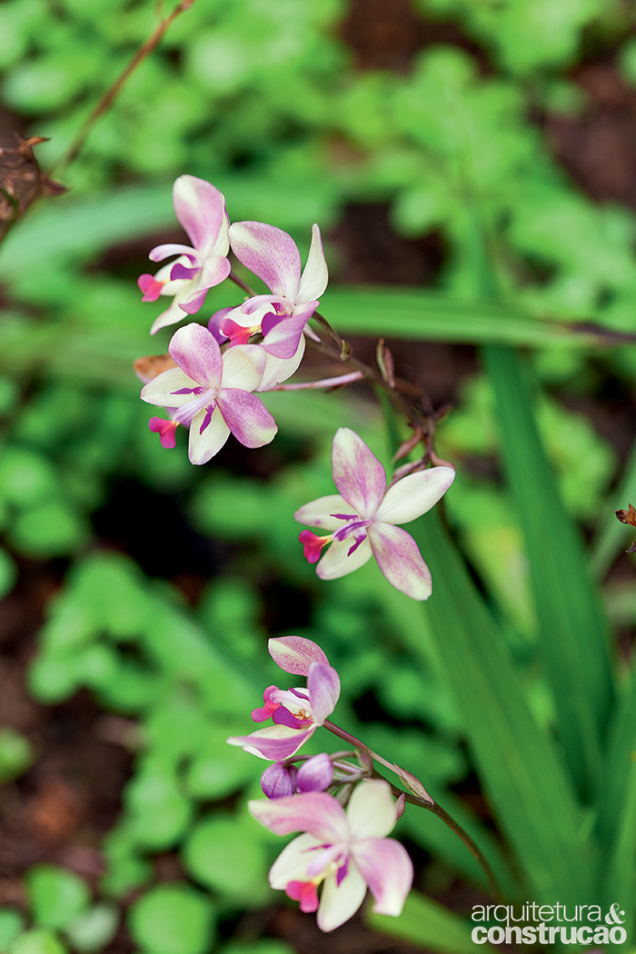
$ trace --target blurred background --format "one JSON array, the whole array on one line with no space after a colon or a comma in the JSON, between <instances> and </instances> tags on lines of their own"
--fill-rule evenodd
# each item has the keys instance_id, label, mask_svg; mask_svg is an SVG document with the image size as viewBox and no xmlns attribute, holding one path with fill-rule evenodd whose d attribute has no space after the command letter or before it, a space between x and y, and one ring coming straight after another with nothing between
<instances>
[{"instance_id":1,"label":"blurred background","mask_svg":"<svg viewBox=\"0 0 636 954\"><path fill-rule=\"evenodd\" d=\"M141 304L135 278L149 269L147 252L158 243L184 240L171 206L171 182L183 172L210 180L225 193L231 220L264 220L290 232L306 256L313 221L321 225L332 280L320 310L370 363L380 334L390 343L398 374L423 386L434 408L451 407L439 430L438 453L459 468L444 511L476 582L503 627L537 719L549 726L554 705L536 662L536 623L521 532L503 478L490 384L480 369L479 345L498 340L523 346L536 397L537 421L568 510L581 525L625 661L632 651L636 598L629 532L612 520L634 480L636 281L636 4L628 0L199 0L178 17L90 132L76 161L64 160L91 110L170 8L139 0L5 0L0 6L0 146L16 149L16 135L48 137L34 152L43 170L69 191L39 201L10 231L0 251L0 783L0 951L21 954L88 952L167 954L342 954L429 949L417 917L401 941L375 931L361 915L329 936L267 886L266 871L282 845L247 815L245 800L259 795L260 762L224 743L227 735L246 733L263 688L281 677L266 653L267 636L294 632L318 640L342 676L338 722L414 772L493 854L506 852L466 748L463 724L416 605L389 587L373 565L331 584L321 584L301 556L293 510L332 489L329 446L337 426L354 427L387 464L390 457L377 401L363 386L328 394L267 395L281 430L272 445L254 451L230 442L207 467L190 466L184 439L168 452L146 428L150 409L139 401L132 359L167 350L171 329L147 335L160 304ZM412 810L398 828L416 863L416 887L460 915L485 899L483 880L471 856L432 816ZM475 232L484 234L501 304L490 305ZM240 299L224 285L210 292L200 319ZM301 376L338 374L338 367L310 355ZM16 179L12 157L0 154L0 189ZM315 736L314 751L335 746Z\"/></svg>"}]
</instances>

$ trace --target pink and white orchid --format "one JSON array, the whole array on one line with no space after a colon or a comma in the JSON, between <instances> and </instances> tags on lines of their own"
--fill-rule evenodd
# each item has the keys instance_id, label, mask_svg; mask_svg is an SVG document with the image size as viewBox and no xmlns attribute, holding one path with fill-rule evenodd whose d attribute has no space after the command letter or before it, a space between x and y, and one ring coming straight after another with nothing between
<instances>
[{"instance_id":1,"label":"pink and white orchid","mask_svg":"<svg viewBox=\"0 0 636 954\"><path fill-rule=\"evenodd\" d=\"M237 258L266 284L271 293L252 297L234 309L224 309L211 317L209 328L213 334L229 338L231 344L245 342L255 333L263 333L262 347L269 355L263 382L258 390L267 390L291 376L299 365L303 355L305 343L303 332L319 304L319 298L327 286L328 274L319 228L315 223L312 229L312 241L305 269L301 272L300 253L293 239L281 229L259 222L239 222L232 225L229 232L231 247Z\"/></svg>"},{"instance_id":2,"label":"pink and white orchid","mask_svg":"<svg viewBox=\"0 0 636 954\"><path fill-rule=\"evenodd\" d=\"M233 348L222 355L218 343L205 327L192 323L176 331L170 343L169 354L178 367L164 371L144 386L140 395L145 402L173 409L170 420L151 418L149 427L160 434L163 447L175 447L175 430L180 423L190 427L189 458L193 464L204 464L221 449L231 433L245 446L255 448L270 443L277 431L276 421L252 392L260 382L265 362L264 355L256 345Z\"/></svg>"},{"instance_id":3,"label":"pink and white orchid","mask_svg":"<svg viewBox=\"0 0 636 954\"><path fill-rule=\"evenodd\" d=\"M274 725L241 737L232 737L227 740L229 744L242 746L245 751L264 759L279 761L291 758L333 711L340 694L340 681L336 670L331 666L322 650L313 641L296 636L269 639L268 647L271 657L285 672L307 676L307 687L282 690L275 686L269 686L264 692L264 706L253 710L252 717L257 723L273 718Z\"/></svg>"},{"instance_id":4,"label":"pink and white orchid","mask_svg":"<svg viewBox=\"0 0 636 954\"><path fill-rule=\"evenodd\" d=\"M426 601L432 592L431 575L412 536L395 525L412 521L432 508L440 499L453 482L456 473L451 467L439 466L406 475L388 488L383 466L360 437L350 428L339 428L334 438L332 450L333 479L340 493L319 498L301 507L294 515L296 520L307 525L332 531L329 535L321 537L308 530L302 532L299 537L309 563L318 563L316 573L322 579L328 580L341 577L359 568L374 556L383 574L393 586L413 599ZM329 549L321 556L322 549L329 544Z\"/></svg>"},{"instance_id":5,"label":"pink and white orchid","mask_svg":"<svg viewBox=\"0 0 636 954\"><path fill-rule=\"evenodd\" d=\"M269 801L250 801L247 806L251 814L273 833L284 835L298 831L304 832L287 845L270 870L269 881L272 888L285 890L289 897L300 902L301 911L318 911L317 922L320 929L326 932L334 930L355 914L362 903L368 886L375 900L374 912L399 917L412 884L413 866L406 849L397 841L386 837L396 824L398 809L386 780L363 780L353 791L346 812L338 800L330 794L313 792ZM319 901L317 890L322 883L322 893Z\"/></svg>"},{"instance_id":6,"label":"pink and white orchid","mask_svg":"<svg viewBox=\"0 0 636 954\"><path fill-rule=\"evenodd\" d=\"M155 275L145 274L138 279L138 284L143 293L143 301L154 301L160 296L173 296L173 302L152 324L151 335L161 328L179 321L187 314L195 314L202 306L208 289L220 283L229 275L231 268L227 255L229 248L229 224L223 194L208 182L190 175L183 175L176 180L173 187L173 200L176 216L191 240L192 247L173 243L156 246L148 255L155 263L175 254L179 256L175 261L161 268Z\"/></svg>"}]
</instances>

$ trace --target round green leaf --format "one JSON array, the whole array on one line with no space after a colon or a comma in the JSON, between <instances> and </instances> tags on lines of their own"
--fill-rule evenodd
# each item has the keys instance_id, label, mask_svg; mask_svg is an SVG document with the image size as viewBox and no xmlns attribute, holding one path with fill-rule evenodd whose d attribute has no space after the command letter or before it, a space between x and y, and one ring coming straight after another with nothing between
<instances>
[{"instance_id":1,"label":"round green leaf","mask_svg":"<svg viewBox=\"0 0 636 954\"><path fill-rule=\"evenodd\" d=\"M129 929L134 939L144 951L154 954L204 954L212 945L214 925L214 908L210 899L197 890L182 884L165 884L151 890L133 905L128 914Z\"/></svg>"},{"instance_id":2,"label":"round green leaf","mask_svg":"<svg viewBox=\"0 0 636 954\"><path fill-rule=\"evenodd\" d=\"M30 507L41 503L50 497L55 490L56 482L55 474L47 459L42 455L32 450L10 445L4 449L0 461L0 489L2 496L18 507Z\"/></svg>"},{"instance_id":3,"label":"round green leaf","mask_svg":"<svg viewBox=\"0 0 636 954\"><path fill-rule=\"evenodd\" d=\"M74 511L69 508L61 501L51 501L26 511L18 516L12 530L12 538L17 548L29 555L40 557L50 557L68 554L84 541L86 534L85 527Z\"/></svg>"},{"instance_id":4,"label":"round green leaf","mask_svg":"<svg viewBox=\"0 0 636 954\"><path fill-rule=\"evenodd\" d=\"M21 914L17 910L7 908L0 911L0 951L6 951L23 928L24 924L24 920Z\"/></svg>"},{"instance_id":5,"label":"round green leaf","mask_svg":"<svg viewBox=\"0 0 636 954\"><path fill-rule=\"evenodd\" d=\"M27 769L33 760L33 751L30 743L27 738L17 731L10 728L1 728L0 733L0 783L6 782L18 777Z\"/></svg>"},{"instance_id":6,"label":"round green leaf","mask_svg":"<svg viewBox=\"0 0 636 954\"><path fill-rule=\"evenodd\" d=\"M53 933L47 930L36 930L26 932L18 937L11 947L11 954L67 954L67 950Z\"/></svg>"},{"instance_id":7,"label":"round green leaf","mask_svg":"<svg viewBox=\"0 0 636 954\"><path fill-rule=\"evenodd\" d=\"M83 914L66 929L66 933L74 950L79 952L88 954L101 949L110 942L116 932L119 918L118 910L114 905L103 903L95 906Z\"/></svg>"},{"instance_id":8,"label":"round green leaf","mask_svg":"<svg viewBox=\"0 0 636 954\"><path fill-rule=\"evenodd\" d=\"M183 794L167 768L162 771L162 765L155 765L152 769L136 777L126 791L126 800L132 811L132 825L136 840L146 847L156 849L168 848L179 840L189 823L192 812L192 804Z\"/></svg>"},{"instance_id":9,"label":"round green leaf","mask_svg":"<svg viewBox=\"0 0 636 954\"><path fill-rule=\"evenodd\" d=\"M48 928L65 928L78 918L87 908L90 902L90 892L83 880L68 870L47 864L42 864L31 869L26 876L27 888L33 919L37 925Z\"/></svg>"},{"instance_id":10,"label":"round green leaf","mask_svg":"<svg viewBox=\"0 0 636 954\"><path fill-rule=\"evenodd\" d=\"M262 844L254 840L253 835L241 828L239 819L212 816L199 823L186 842L183 853L184 862L189 872L200 882L233 899L259 903L267 893L267 868L265 854Z\"/></svg>"}]
</instances>

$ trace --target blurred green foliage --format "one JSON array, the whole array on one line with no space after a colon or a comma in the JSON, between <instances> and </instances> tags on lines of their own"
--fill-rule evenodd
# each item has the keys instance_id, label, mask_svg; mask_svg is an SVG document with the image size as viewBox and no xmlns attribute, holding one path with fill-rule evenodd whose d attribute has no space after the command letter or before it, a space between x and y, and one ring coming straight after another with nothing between
<instances>
[{"instance_id":1,"label":"blurred green foliage","mask_svg":"<svg viewBox=\"0 0 636 954\"><path fill-rule=\"evenodd\" d=\"M291 629L320 642L343 679L338 721L415 773L476 838L511 896L541 882L535 865L512 861L505 805L499 816L507 846L448 789L474 769L498 761L497 739L481 741L449 672L438 629L458 623L447 640L464 638L454 610L475 597L461 581L442 624L386 584L374 564L327 585L300 559L293 510L332 489L329 453L334 429L345 422L356 429L383 460L389 461L379 414L347 394L269 394L265 400L281 425L265 481L250 456L197 470L188 464L183 444L166 453L149 431L129 363L138 355L167 348L168 333L147 337L155 306L141 304L127 256L174 226L170 181L185 172L209 179L226 193L231 218L265 220L290 231L305 251L313 220L328 230L352 203L386 203L393 229L404 239L437 235L446 253L435 292L334 290L332 322L347 333L532 345L533 414L567 512L591 530L605 509L617 462L608 442L561 398L593 396L603 373L633 395L634 347L598 352L599 336L582 337L573 322L590 319L607 331L633 331L636 304L635 219L625 207L592 204L558 166L531 115L538 110L576 117L587 104L570 71L591 42L619 44L618 65L627 83L636 82L636 56L625 4L595 0L417 0L420 16L453 20L470 42L427 45L402 72L354 68L354 54L339 37L348 6L338 0L199 0L175 24L94 128L78 161L63 173L70 195L41 202L7 238L0 261L7 306L0 327L0 596L11 591L21 561L57 559L65 584L50 602L29 686L36 700L57 704L86 686L104 708L132 720L127 745L137 754L118 823L103 844L107 867L96 902L82 880L67 870L40 864L27 873L28 919L12 908L0 911L0 952L31 954L98 951L108 944L122 919L120 904L138 892L124 919L139 950L149 954L291 954L282 942L231 935L238 913L273 903L265 872L281 845L246 814L246 800L259 795L260 764L224 740L249 730L249 711L280 673L266 657L267 617L278 627L277 604L290 600L305 621ZM512 488L500 474L502 443L493 377L480 372L462 383L458 406L439 428L439 452L460 470L447 502L447 517L481 590L483 644L502 638L501 658L514 666L514 693L547 747L545 778L568 806L569 784L553 765L552 731L563 728L540 648L534 563ZM1 96L29 133L51 137L37 150L44 167L61 160L91 109L158 22L152 1L8 0L0 6ZM131 558L101 549L94 517L124 482L175 497L191 528L222 547L223 564L191 608L171 584L149 578ZM442 887L457 875L484 886L474 858L434 817L411 811L397 829L436 861ZM432 950L462 952L467 944L463 926L416 895L398 922L373 923ZM35 756L24 737L5 729L0 734L0 780L7 782L26 770ZM623 763L630 723L627 714L612 730L616 785L607 804L619 805L630 785ZM153 859L174 851L192 884L157 882ZM620 621L636 619L634 590L610 592L610 611ZM223 286L208 295L205 314L235 301ZM610 879L635 865L605 853ZM615 530L604 556L606 565L626 542ZM590 831L593 808L584 805L575 836ZM570 835L571 814L553 847L555 856ZM326 246L337 278L337 249ZM551 848L546 819L541 844ZM315 736L314 752L331 744Z\"/></svg>"}]
</instances>

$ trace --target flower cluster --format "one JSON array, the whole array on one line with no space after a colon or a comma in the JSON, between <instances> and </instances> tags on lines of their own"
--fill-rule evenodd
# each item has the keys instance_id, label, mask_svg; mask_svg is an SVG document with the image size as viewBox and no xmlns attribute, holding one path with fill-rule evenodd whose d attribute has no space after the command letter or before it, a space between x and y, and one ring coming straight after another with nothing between
<instances>
[{"instance_id":1,"label":"flower cluster","mask_svg":"<svg viewBox=\"0 0 636 954\"><path fill-rule=\"evenodd\" d=\"M253 710L252 717L256 723L272 719L273 725L242 737L231 737L228 742L264 759L275 761L264 772L260 783L269 801L250 800L248 807L254 817L276 834L303 833L286 847L269 872L271 887L284 890L290 898L299 901L302 912L317 912L318 925L324 932L333 930L357 912L369 886L378 913L399 916L413 880L413 866L405 849L397 842L385 836L393 829L402 807L394 798L386 780L365 778L368 773L324 752L304 760L295 754L332 713L340 693L340 680L319 645L296 635L269 640L269 653L283 671L307 677L307 687L282 690L272 685L264 691L264 705ZM349 801L346 814L341 801ZM339 797L327 791L333 787Z\"/></svg>"},{"instance_id":2,"label":"flower cluster","mask_svg":"<svg viewBox=\"0 0 636 954\"><path fill-rule=\"evenodd\" d=\"M161 268L155 275L143 274L138 281L144 301L153 301L162 296L172 297L172 304L153 322L151 334L201 310L208 290L230 276L229 250L270 288L270 295L253 295L237 307L225 308L211 316L207 329L199 324L189 324L175 332L168 351L174 365L146 383L141 393L143 401L169 409L170 419L151 418L150 429L159 433L163 447L174 447L176 429L180 424L190 428L189 455L192 464L204 464L222 448L231 432L244 445L253 449L271 442L277 430L275 421L253 392L270 390L294 374L304 354L306 324L315 311L329 279L318 226L314 224L312 242L306 267L302 274L299 250L287 232L259 222L239 222L230 226L223 195L210 183L186 174L175 181L173 198L176 215L193 245L168 244L155 247L149 257L156 262L177 254L177 259Z\"/></svg>"}]
</instances>

